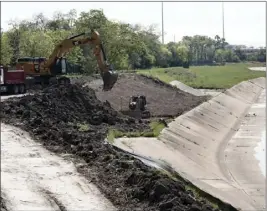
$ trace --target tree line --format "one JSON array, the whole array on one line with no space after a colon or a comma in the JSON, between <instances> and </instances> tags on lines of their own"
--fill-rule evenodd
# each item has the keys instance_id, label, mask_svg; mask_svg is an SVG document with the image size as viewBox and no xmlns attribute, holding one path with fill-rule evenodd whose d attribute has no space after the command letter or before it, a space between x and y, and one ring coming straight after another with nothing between
<instances>
[{"instance_id":1,"label":"tree line","mask_svg":"<svg viewBox=\"0 0 267 211\"><path fill-rule=\"evenodd\" d=\"M257 61L266 62L266 53L265 49L255 52L251 54L247 54L239 48L235 50L231 49L225 39L220 38L218 35L213 38L206 36L197 35L193 36L184 36L180 42L170 42L166 44L162 44L159 40L161 35L154 26L144 27L140 25L132 25L127 23L111 21L105 15L102 10L91 10L88 12L82 12L78 16L76 10L72 10L67 13L56 12L50 20L42 14L36 15L31 21L23 20L18 22L10 21L10 29L5 32L1 32L1 59L0 63L4 65L8 64L14 65L19 57L48 57L58 42L71 36L94 29L99 32L105 48L109 62L118 70L133 69L144 69L154 67L167 67L197 65L207 65L222 64L226 62ZM96 70L97 64L93 54L92 46L88 45L73 48L66 57L70 63L81 66L83 71L89 73Z\"/></svg>"}]
</instances>

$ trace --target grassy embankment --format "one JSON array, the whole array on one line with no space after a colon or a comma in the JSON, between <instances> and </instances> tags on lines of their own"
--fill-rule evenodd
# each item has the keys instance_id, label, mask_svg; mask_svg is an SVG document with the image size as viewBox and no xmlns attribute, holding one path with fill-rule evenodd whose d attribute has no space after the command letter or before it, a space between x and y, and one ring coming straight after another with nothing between
<instances>
[{"instance_id":1,"label":"grassy embankment","mask_svg":"<svg viewBox=\"0 0 267 211\"><path fill-rule=\"evenodd\" d=\"M107 140L112 144L115 138L126 137L155 137L159 136L160 132L165 128L165 125L159 121L151 121L150 125L149 123L150 128L151 129L149 129L142 131L129 132L125 132L115 129L111 128L108 132L107 136ZM75 125L80 132L87 132L90 128L90 126L88 124L84 123L79 123Z\"/></svg>"},{"instance_id":2,"label":"grassy embankment","mask_svg":"<svg viewBox=\"0 0 267 211\"><path fill-rule=\"evenodd\" d=\"M196 88L219 89L226 89L232 87L232 86L241 82L247 80L260 77L265 77L267 72L257 71L252 71L248 69L250 67L261 66L260 64L244 63L240 63L238 64L228 64L224 66L192 66L188 69L180 67L166 68L155 68L148 70L138 70L137 73L147 75L161 80L168 83L174 80L180 81L191 87Z\"/></svg>"},{"instance_id":3,"label":"grassy embankment","mask_svg":"<svg viewBox=\"0 0 267 211\"><path fill-rule=\"evenodd\" d=\"M156 121L152 121L150 124L150 130L141 131L131 132L123 132L118 130L112 129L110 129L107 136L107 140L111 143L113 143L115 138L118 138L126 136L127 137L155 137L159 136L160 132L165 128L165 125L163 123Z\"/></svg>"}]
</instances>

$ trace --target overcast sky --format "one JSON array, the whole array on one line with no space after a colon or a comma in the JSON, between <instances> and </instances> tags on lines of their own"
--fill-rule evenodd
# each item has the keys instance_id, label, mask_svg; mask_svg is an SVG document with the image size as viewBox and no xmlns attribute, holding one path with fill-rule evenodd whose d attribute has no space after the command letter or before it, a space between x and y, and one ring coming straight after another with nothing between
<instances>
[{"instance_id":1,"label":"overcast sky","mask_svg":"<svg viewBox=\"0 0 267 211\"><path fill-rule=\"evenodd\" d=\"M132 24L137 23L145 25L156 24L161 31L161 3L159 2L71 2L1 2L1 27L5 30L9 28L7 22L11 19L30 19L34 15L42 12L46 17L52 17L55 11L60 11L65 13L72 9L76 9L78 13L92 9L103 9L106 16L110 19L127 22ZM217 34L222 37L222 3L218 2L164 2L164 9L165 42L173 41L175 36L176 42L186 35L191 36L198 34L213 37ZM225 16L225 37L228 42L232 44L243 44L256 47L261 46L266 46L266 3L262 2L224 2Z\"/></svg>"}]
</instances>

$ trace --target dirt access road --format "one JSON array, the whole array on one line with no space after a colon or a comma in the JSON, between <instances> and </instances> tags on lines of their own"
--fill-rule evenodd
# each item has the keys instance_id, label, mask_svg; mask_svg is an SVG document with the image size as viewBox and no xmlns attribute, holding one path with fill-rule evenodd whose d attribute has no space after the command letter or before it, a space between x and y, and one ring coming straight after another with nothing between
<instances>
[{"instance_id":1,"label":"dirt access road","mask_svg":"<svg viewBox=\"0 0 267 211\"><path fill-rule=\"evenodd\" d=\"M78 174L72 162L70 162L46 150L40 145L30 138L28 134L14 127L1 123L1 192L4 199L7 210L81 210L90 210L94 211L105 210L116 210L113 206L99 191L93 184L89 182L82 176Z\"/></svg>"},{"instance_id":2,"label":"dirt access road","mask_svg":"<svg viewBox=\"0 0 267 211\"><path fill-rule=\"evenodd\" d=\"M147 99L147 106L150 111L152 116L178 116L185 112L190 110L198 105L202 102L206 100L207 98L203 96L195 96L189 93L183 91L172 86L157 80L140 75L134 74L123 74L125 75L120 75L118 81L110 92L102 92L102 83L103 83L101 79L91 81L87 83L88 86L96 91L97 98L103 102L109 101L114 109L120 111L125 111L129 110L128 105L130 96L135 95L145 95Z\"/></svg>"}]
</instances>

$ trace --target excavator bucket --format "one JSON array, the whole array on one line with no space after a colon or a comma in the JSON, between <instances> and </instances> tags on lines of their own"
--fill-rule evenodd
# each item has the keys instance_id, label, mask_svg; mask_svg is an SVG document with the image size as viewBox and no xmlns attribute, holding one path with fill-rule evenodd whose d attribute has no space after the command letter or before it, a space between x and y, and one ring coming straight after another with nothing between
<instances>
[{"instance_id":1,"label":"excavator bucket","mask_svg":"<svg viewBox=\"0 0 267 211\"><path fill-rule=\"evenodd\" d=\"M110 91L113 87L115 83L116 83L118 78L118 74L114 71L113 65L109 64L111 65L107 65L108 69L108 71L105 71L101 73L104 85L103 86L103 91ZM102 55L106 64L107 64L107 59L105 51L102 44L100 44L100 48L102 52Z\"/></svg>"},{"instance_id":2,"label":"excavator bucket","mask_svg":"<svg viewBox=\"0 0 267 211\"><path fill-rule=\"evenodd\" d=\"M103 90L106 91L110 91L113 87L115 83L116 83L118 78L118 74L115 71L111 70L106 72L105 71L102 75L103 82L104 86L103 84Z\"/></svg>"}]
</instances>

